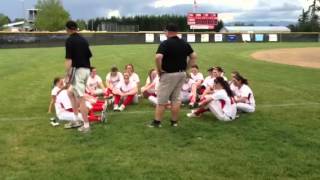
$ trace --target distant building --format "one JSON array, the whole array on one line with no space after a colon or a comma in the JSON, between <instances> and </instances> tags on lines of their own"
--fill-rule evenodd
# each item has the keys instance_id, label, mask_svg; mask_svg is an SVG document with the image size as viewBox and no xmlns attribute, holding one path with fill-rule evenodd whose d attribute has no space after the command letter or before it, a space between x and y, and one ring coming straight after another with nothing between
<instances>
[{"instance_id":1,"label":"distant building","mask_svg":"<svg viewBox=\"0 0 320 180\"><path fill-rule=\"evenodd\" d=\"M27 9L28 17L24 20L26 21L21 21L7 24L3 26L3 29L7 31L15 32L28 31L33 31L37 28L35 28L35 23L36 19L39 9Z\"/></svg>"},{"instance_id":2,"label":"distant building","mask_svg":"<svg viewBox=\"0 0 320 180\"><path fill-rule=\"evenodd\" d=\"M284 26L224 26L220 31L220 32L225 33L287 33L292 31L288 28Z\"/></svg>"},{"instance_id":3,"label":"distant building","mask_svg":"<svg viewBox=\"0 0 320 180\"><path fill-rule=\"evenodd\" d=\"M4 25L3 24L3 29L7 31L14 32L18 32L23 31L26 27L26 22L24 21L21 21L17 22L11 23Z\"/></svg>"},{"instance_id":4,"label":"distant building","mask_svg":"<svg viewBox=\"0 0 320 180\"><path fill-rule=\"evenodd\" d=\"M27 22L32 23L34 24L36 20L36 19L39 9L27 9L28 14L27 21Z\"/></svg>"}]
</instances>

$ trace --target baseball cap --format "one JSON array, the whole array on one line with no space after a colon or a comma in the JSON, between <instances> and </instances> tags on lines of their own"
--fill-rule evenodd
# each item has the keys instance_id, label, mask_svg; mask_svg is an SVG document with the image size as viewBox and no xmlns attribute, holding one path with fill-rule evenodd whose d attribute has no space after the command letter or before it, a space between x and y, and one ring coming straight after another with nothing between
<instances>
[{"instance_id":1,"label":"baseball cap","mask_svg":"<svg viewBox=\"0 0 320 180\"><path fill-rule=\"evenodd\" d=\"M77 30L78 26L76 22L71 20L69 20L66 24L66 28L67 28L71 30Z\"/></svg>"},{"instance_id":2,"label":"baseball cap","mask_svg":"<svg viewBox=\"0 0 320 180\"><path fill-rule=\"evenodd\" d=\"M165 29L166 30L172 32L178 32L179 30L177 29L179 29L177 25L172 23L171 23L167 25Z\"/></svg>"}]
</instances>

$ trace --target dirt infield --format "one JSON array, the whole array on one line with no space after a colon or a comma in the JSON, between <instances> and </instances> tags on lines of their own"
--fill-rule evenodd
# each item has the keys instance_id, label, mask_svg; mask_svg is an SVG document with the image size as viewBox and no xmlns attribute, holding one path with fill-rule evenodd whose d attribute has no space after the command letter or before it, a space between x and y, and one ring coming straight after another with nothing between
<instances>
[{"instance_id":1,"label":"dirt infield","mask_svg":"<svg viewBox=\"0 0 320 180\"><path fill-rule=\"evenodd\" d=\"M256 52L251 55L254 59L272 62L284 64L294 65L298 66L314 68L320 68L320 48L316 47L317 48L298 48L278 49L260 51Z\"/></svg>"}]
</instances>

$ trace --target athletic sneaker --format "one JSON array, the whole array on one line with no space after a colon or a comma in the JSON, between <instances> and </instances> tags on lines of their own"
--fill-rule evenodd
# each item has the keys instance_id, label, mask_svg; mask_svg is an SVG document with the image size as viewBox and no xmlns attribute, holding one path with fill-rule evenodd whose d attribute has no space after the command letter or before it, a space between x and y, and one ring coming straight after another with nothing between
<instances>
[{"instance_id":1,"label":"athletic sneaker","mask_svg":"<svg viewBox=\"0 0 320 180\"><path fill-rule=\"evenodd\" d=\"M61 125L57 122L53 122L53 120L50 124L54 127Z\"/></svg>"},{"instance_id":2,"label":"athletic sneaker","mask_svg":"<svg viewBox=\"0 0 320 180\"><path fill-rule=\"evenodd\" d=\"M65 124L64 128L67 129L76 128L82 126L82 121L78 121L80 120L76 121L72 121L66 124Z\"/></svg>"},{"instance_id":3,"label":"athletic sneaker","mask_svg":"<svg viewBox=\"0 0 320 180\"><path fill-rule=\"evenodd\" d=\"M196 115L195 113L191 112L192 113L188 113L187 116L187 117L192 118L200 117L200 115Z\"/></svg>"},{"instance_id":4,"label":"athletic sneaker","mask_svg":"<svg viewBox=\"0 0 320 180\"><path fill-rule=\"evenodd\" d=\"M78 131L84 133L89 133L90 131L90 127L86 128L84 126L80 126L82 127L78 128Z\"/></svg>"},{"instance_id":5,"label":"athletic sneaker","mask_svg":"<svg viewBox=\"0 0 320 180\"><path fill-rule=\"evenodd\" d=\"M122 105L117 109L122 112L123 110L124 112L125 107L126 106Z\"/></svg>"},{"instance_id":6,"label":"athletic sneaker","mask_svg":"<svg viewBox=\"0 0 320 180\"><path fill-rule=\"evenodd\" d=\"M153 128L161 128L162 126L161 127L161 122L158 122L154 120L148 125L148 127Z\"/></svg>"},{"instance_id":7,"label":"athletic sneaker","mask_svg":"<svg viewBox=\"0 0 320 180\"><path fill-rule=\"evenodd\" d=\"M117 112L120 111L119 108L119 106L114 106L113 111Z\"/></svg>"},{"instance_id":8,"label":"athletic sneaker","mask_svg":"<svg viewBox=\"0 0 320 180\"><path fill-rule=\"evenodd\" d=\"M178 127L178 122L176 121L171 121L171 126L174 127Z\"/></svg>"}]
</instances>

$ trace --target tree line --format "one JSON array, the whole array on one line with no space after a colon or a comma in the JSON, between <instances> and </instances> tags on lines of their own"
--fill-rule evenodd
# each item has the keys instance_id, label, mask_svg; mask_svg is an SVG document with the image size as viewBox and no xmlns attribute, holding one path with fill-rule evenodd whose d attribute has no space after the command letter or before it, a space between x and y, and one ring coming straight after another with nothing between
<instances>
[{"instance_id":1,"label":"tree line","mask_svg":"<svg viewBox=\"0 0 320 180\"><path fill-rule=\"evenodd\" d=\"M127 17L120 17L102 18L90 19L86 25L88 30L96 31L99 30L99 25L104 24L130 25L137 26L139 27L139 31L163 31L165 26L169 23L174 23L178 25L180 31L191 31L187 23L187 16L179 15L171 15L167 14L165 15L143 15ZM224 25L223 21L221 19L214 30L215 31L220 31L220 30ZM85 21L81 20L77 21L83 26L85 22Z\"/></svg>"},{"instance_id":2,"label":"tree line","mask_svg":"<svg viewBox=\"0 0 320 180\"><path fill-rule=\"evenodd\" d=\"M297 24L292 24L288 26L293 32L319 32L320 30L319 20L320 4L320 0L312 0L311 4L306 11L305 9L302 10L302 14L299 17Z\"/></svg>"}]
</instances>

